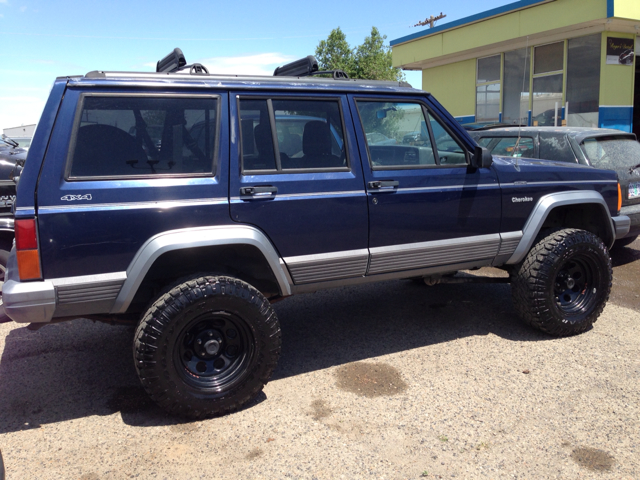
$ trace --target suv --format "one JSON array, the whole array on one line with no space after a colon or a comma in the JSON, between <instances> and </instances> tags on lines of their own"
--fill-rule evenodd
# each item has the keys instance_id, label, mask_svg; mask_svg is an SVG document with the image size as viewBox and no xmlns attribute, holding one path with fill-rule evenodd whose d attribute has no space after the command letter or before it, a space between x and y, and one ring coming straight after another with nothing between
<instances>
[{"instance_id":1,"label":"suv","mask_svg":"<svg viewBox=\"0 0 640 480\"><path fill-rule=\"evenodd\" d=\"M281 352L281 330L271 303L289 296L322 289L395 279L423 277L431 282L458 270L495 266L510 272L515 308L527 323L553 335L572 335L589 329L608 300L612 278L608 248L629 229L629 217L619 216L620 191L615 172L538 160L492 159L430 94L403 83L346 79L341 73L319 78L313 56L278 69L273 77L211 76L198 66L188 66L178 49L158 64L159 73L112 73L96 71L83 76L56 79L35 134L18 188L15 245L11 252L3 290L6 312L15 322L42 325L79 318L137 325L133 342L135 366L143 387L158 404L171 413L198 418L230 412L254 398L271 376ZM420 145L403 144L405 134L422 131ZM398 142L393 144L368 142L376 133Z\"/></svg>"},{"instance_id":2,"label":"suv","mask_svg":"<svg viewBox=\"0 0 640 480\"><path fill-rule=\"evenodd\" d=\"M581 127L509 127L470 132L471 137L475 139L481 147L485 147L494 155L514 157L540 158L585 165L616 171L620 182L622 197L622 205L620 213L630 218L630 229L625 237L616 242L616 247L632 244L640 233L640 145L637 141L635 134L612 129Z\"/></svg>"}]
</instances>

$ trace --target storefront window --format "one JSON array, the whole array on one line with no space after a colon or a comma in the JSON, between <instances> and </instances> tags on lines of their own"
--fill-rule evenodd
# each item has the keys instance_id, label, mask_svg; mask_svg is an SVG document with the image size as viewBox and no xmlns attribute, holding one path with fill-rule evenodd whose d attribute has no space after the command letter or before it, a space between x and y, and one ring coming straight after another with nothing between
<instances>
[{"instance_id":1,"label":"storefront window","mask_svg":"<svg viewBox=\"0 0 640 480\"><path fill-rule=\"evenodd\" d=\"M600 80L601 34L587 36L568 40L567 79L567 85L566 100L569 106L568 111L567 125L574 126L597 127L598 123Z\"/></svg>"},{"instance_id":2,"label":"storefront window","mask_svg":"<svg viewBox=\"0 0 640 480\"><path fill-rule=\"evenodd\" d=\"M500 87L501 65L501 54L489 57L481 58L477 60L476 97L476 121L498 121L500 110Z\"/></svg>"},{"instance_id":3,"label":"storefront window","mask_svg":"<svg viewBox=\"0 0 640 480\"><path fill-rule=\"evenodd\" d=\"M564 51L564 42L534 47L534 64L533 93L532 120L534 126L548 126L561 125L561 115L563 100L563 73Z\"/></svg>"},{"instance_id":4,"label":"storefront window","mask_svg":"<svg viewBox=\"0 0 640 480\"><path fill-rule=\"evenodd\" d=\"M526 124L528 115L529 105L530 78L530 57L528 49L525 48L513 51L504 53L503 105L503 122L513 124Z\"/></svg>"},{"instance_id":5,"label":"storefront window","mask_svg":"<svg viewBox=\"0 0 640 480\"><path fill-rule=\"evenodd\" d=\"M556 43L535 47L534 70L534 75L563 70L564 52L564 41Z\"/></svg>"}]
</instances>

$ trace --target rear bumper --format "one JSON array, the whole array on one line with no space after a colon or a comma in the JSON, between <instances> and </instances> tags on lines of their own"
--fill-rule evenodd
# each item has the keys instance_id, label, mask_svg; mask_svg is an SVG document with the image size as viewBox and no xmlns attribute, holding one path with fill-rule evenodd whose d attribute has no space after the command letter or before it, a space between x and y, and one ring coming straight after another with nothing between
<instances>
[{"instance_id":1,"label":"rear bumper","mask_svg":"<svg viewBox=\"0 0 640 480\"><path fill-rule=\"evenodd\" d=\"M14 321L18 323L46 323L51 321L56 307L56 298L54 284L49 281L19 282L16 259L15 248L10 255L5 276L5 281L2 287L2 299L6 314Z\"/></svg>"}]
</instances>

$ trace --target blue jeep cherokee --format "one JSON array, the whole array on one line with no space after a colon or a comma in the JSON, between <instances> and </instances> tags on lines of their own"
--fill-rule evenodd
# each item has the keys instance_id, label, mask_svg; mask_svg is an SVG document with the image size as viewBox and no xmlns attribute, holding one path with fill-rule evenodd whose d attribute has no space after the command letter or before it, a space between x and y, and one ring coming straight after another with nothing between
<instances>
[{"instance_id":1,"label":"blue jeep cherokee","mask_svg":"<svg viewBox=\"0 0 640 480\"><path fill-rule=\"evenodd\" d=\"M280 355L281 331L271 303L283 297L332 287L423 276L430 281L456 271L494 265L510 272L515 309L528 324L554 335L571 335L587 330L601 313L610 293L612 274L608 248L629 230L629 218L620 215L620 189L614 172L557 162L495 157L480 147L432 96L403 83L352 80L337 72L322 78L312 57L278 69L273 77L211 76L199 65L187 66L178 49L159 64L157 73L113 73L97 71L56 80L36 131L18 186L15 214L16 235L2 290L6 312L13 321L40 325L80 318L137 325L134 341L135 365L144 388L156 402L171 413L198 418L233 411L257 395L269 379ZM421 134L407 145L402 139L413 131ZM368 143L368 139L382 135L391 141Z\"/></svg>"}]
</instances>

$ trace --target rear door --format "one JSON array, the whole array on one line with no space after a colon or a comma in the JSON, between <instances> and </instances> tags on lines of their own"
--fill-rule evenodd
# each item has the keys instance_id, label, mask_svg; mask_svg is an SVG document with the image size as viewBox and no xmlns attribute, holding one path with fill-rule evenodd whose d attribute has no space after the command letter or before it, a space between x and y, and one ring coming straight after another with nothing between
<instances>
[{"instance_id":1,"label":"rear door","mask_svg":"<svg viewBox=\"0 0 640 480\"><path fill-rule=\"evenodd\" d=\"M65 94L46 155L37 190L39 234L44 276L49 279L126 271L136 252L147 240L160 232L184 228L231 223L228 211L228 186L226 179L228 164L228 143L220 140L228 135L228 125L222 113L227 111L227 94L208 91L149 93L129 91L82 90L70 87Z\"/></svg>"},{"instance_id":2,"label":"rear door","mask_svg":"<svg viewBox=\"0 0 640 480\"><path fill-rule=\"evenodd\" d=\"M231 138L230 185L231 216L234 221L257 226L269 237L285 262L295 284L312 283L365 275L368 259L368 214L363 175L346 97L339 94L292 94L270 93L254 94L238 91L231 94L231 120L233 127Z\"/></svg>"},{"instance_id":3,"label":"rear door","mask_svg":"<svg viewBox=\"0 0 640 480\"><path fill-rule=\"evenodd\" d=\"M358 132L366 184L370 216L369 244L371 256L368 274L375 274L445 265L459 265L492 259L498 252L500 241L501 196L497 178L492 169L474 169L469 167L470 154L464 144L447 124L422 97L367 98L351 96L352 111L357 112ZM376 144L374 132L396 140L394 144Z\"/></svg>"}]
</instances>

